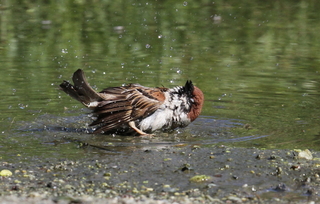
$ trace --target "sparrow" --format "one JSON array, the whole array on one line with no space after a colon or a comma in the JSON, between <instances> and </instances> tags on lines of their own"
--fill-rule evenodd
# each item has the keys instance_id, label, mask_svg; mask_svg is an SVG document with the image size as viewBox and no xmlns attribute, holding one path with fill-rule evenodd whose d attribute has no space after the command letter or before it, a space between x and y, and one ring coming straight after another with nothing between
<instances>
[{"instance_id":1,"label":"sparrow","mask_svg":"<svg viewBox=\"0 0 320 204\"><path fill-rule=\"evenodd\" d=\"M95 126L94 134L113 134L126 135L130 134L143 136L148 135L158 130L166 131L187 126L198 117L201 112L204 101L204 93L190 81L187 81L185 85L172 88L166 88L162 87L152 88L146 87L139 84L130 84L118 87L110 87L105 89L100 92L96 92L88 83L85 77L83 70L79 69L74 73L72 78L74 85L65 80L60 84L60 88L66 93L83 104L83 105L92 110L94 121L88 126Z\"/></svg>"}]
</instances>

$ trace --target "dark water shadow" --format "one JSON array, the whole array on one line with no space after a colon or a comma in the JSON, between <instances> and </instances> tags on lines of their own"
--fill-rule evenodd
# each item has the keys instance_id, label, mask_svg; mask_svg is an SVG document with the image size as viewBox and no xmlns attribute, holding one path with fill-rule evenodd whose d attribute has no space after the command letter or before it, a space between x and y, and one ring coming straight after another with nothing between
<instances>
[{"instance_id":1,"label":"dark water shadow","mask_svg":"<svg viewBox=\"0 0 320 204\"><path fill-rule=\"evenodd\" d=\"M61 117L53 115L46 114L36 118L36 120L31 123L22 121L18 128L18 133L28 137L36 137L42 145L57 146L60 144L75 144L77 148L86 150L87 151L101 151L105 153L116 154L137 149L143 150L147 151L151 149L161 149L174 146L201 145L214 145L220 143L227 144L246 141L253 140L269 136L267 135L257 135L239 136L234 134L231 130L235 128L242 128L244 125L243 121L232 119L218 119L212 116L201 116L186 128L181 129L177 129L169 133L156 132L154 137L125 136L111 135L92 135L93 129L87 126L90 122L90 119L86 113L80 116Z\"/></svg>"}]
</instances>

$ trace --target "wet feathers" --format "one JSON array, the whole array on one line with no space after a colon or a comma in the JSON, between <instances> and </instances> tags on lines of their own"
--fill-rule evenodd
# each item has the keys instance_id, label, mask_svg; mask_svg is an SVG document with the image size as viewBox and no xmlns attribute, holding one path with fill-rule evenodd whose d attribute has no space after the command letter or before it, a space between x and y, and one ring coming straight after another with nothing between
<instances>
[{"instance_id":1,"label":"wet feathers","mask_svg":"<svg viewBox=\"0 0 320 204\"><path fill-rule=\"evenodd\" d=\"M93 110L93 114L96 118L89 126L96 126L94 133L121 134L135 134L144 135L159 130L164 130L173 129L179 127L185 127L198 117L202 109L204 98L202 91L191 83L191 81L187 81L185 86L178 86L170 89L161 87L157 88L153 88L145 87L139 84L131 84L119 87L110 87L105 89L100 92L96 92L88 83L82 70L78 69L74 74L72 79L75 85L65 81L60 85L61 89L73 98L77 100L87 107Z\"/></svg>"}]
</instances>

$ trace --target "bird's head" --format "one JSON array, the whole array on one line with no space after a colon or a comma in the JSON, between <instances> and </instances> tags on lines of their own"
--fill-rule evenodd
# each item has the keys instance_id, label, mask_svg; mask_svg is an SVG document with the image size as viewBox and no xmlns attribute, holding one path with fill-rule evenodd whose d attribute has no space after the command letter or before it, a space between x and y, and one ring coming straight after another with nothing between
<instances>
[{"instance_id":1,"label":"bird's head","mask_svg":"<svg viewBox=\"0 0 320 204\"><path fill-rule=\"evenodd\" d=\"M188 118L190 118L191 122L195 120L200 114L203 106L204 100L204 95L202 91L197 87L193 85L192 81L187 81L184 87L187 92L188 97L190 98L191 106L190 111L188 114Z\"/></svg>"}]
</instances>

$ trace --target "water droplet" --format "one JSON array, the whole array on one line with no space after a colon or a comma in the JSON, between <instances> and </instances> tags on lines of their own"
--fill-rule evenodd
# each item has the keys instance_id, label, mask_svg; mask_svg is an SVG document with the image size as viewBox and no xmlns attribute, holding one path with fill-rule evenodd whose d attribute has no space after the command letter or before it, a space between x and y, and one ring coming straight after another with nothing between
<instances>
[{"instance_id":1,"label":"water droplet","mask_svg":"<svg viewBox=\"0 0 320 204\"><path fill-rule=\"evenodd\" d=\"M146 48L150 48L152 46L150 44L146 44Z\"/></svg>"},{"instance_id":2,"label":"water droplet","mask_svg":"<svg viewBox=\"0 0 320 204\"><path fill-rule=\"evenodd\" d=\"M26 105L19 103L18 105L20 109L24 109L29 106L27 105Z\"/></svg>"},{"instance_id":3,"label":"water droplet","mask_svg":"<svg viewBox=\"0 0 320 204\"><path fill-rule=\"evenodd\" d=\"M162 39L162 35L158 35L159 40L161 37Z\"/></svg>"},{"instance_id":4,"label":"water droplet","mask_svg":"<svg viewBox=\"0 0 320 204\"><path fill-rule=\"evenodd\" d=\"M188 4L188 2L184 1L183 4L183 6L187 6Z\"/></svg>"}]
</instances>

